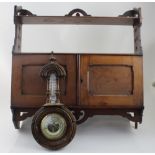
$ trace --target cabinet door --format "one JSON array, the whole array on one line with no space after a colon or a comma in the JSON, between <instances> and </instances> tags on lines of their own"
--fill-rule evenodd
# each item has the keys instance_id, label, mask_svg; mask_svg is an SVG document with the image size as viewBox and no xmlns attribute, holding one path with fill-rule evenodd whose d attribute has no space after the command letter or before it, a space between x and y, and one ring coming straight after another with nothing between
<instances>
[{"instance_id":1,"label":"cabinet door","mask_svg":"<svg viewBox=\"0 0 155 155\"><path fill-rule=\"evenodd\" d=\"M12 106L17 107L39 107L45 104L46 98L46 81L43 80L40 76L40 71L43 65L48 64L50 55L46 54L18 54L20 55L15 55L13 56L12 77ZM61 100L64 104L68 105L72 105L76 104L76 55L68 54L55 54L55 56L59 64L60 63L66 69L67 75L66 79L60 81Z\"/></svg>"},{"instance_id":2,"label":"cabinet door","mask_svg":"<svg viewBox=\"0 0 155 155\"><path fill-rule=\"evenodd\" d=\"M142 69L142 58L141 56L125 55L96 55L92 54L94 55L81 55L80 60L80 70L81 68L80 75L81 80L80 89L80 104L85 106L112 107L138 107L142 106L143 102L143 81L142 76L143 78Z\"/></svg>"}]
</instances>

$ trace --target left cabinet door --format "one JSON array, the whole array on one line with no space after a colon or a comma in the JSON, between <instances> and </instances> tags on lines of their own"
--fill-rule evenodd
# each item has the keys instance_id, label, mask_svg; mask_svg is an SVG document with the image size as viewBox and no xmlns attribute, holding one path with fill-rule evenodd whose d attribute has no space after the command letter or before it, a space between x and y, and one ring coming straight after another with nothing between
<instances>
[{"instance_id":1,"label":"left cabinet door","mask_svg":"<svg viewBox=\"0 0 155 155\"><path fill-rule=\"evenodd\" d=\"M11 106L14 107L39 107L45 104L46 98L46 81L43 80L40 76L40 71L43 65L48 64L50 55L48 54L15 54L17 55L13 55L12 62L12 77L11 98ZM67 77L63 80L60 81L61 99L62 103L66 105L75 105L76 103L76 55L74 54L55 54L58 63L60 63L65 68L67 73Z\"/></svg>"}]
</instances>

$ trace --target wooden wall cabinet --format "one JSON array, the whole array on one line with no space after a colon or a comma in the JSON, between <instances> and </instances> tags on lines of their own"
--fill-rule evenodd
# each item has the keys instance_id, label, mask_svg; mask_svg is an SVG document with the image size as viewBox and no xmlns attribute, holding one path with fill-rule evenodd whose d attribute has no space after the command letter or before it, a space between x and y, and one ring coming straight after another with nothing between
<instances>
[{"instance_id":1,"label":"wooden wall cabinet","mask_svg":"<svg viewBox=\"0 0 155 155\"><path fill-rule=\"evenodd\" d=\"M79 53L63 54L53 53L59 63L64 67L67 73L67 77L63 80L60 81L61 99L66 107L67 107L72 111L76 118L77 123L78 125L94 115L119 115L127 118L135 123L135 127L137 128L137 122L142 123L143 103L143 57L140 37L141 15L140 9L127 11L126 13L121 16L115 17L94 17L87 14L82 10L76 9L65 16L38 16L34 15L30 12L19 7L15 6L15 12L14 19L16 31L12 59L12 83L11 106L15 128L19 128L19 122L29 117L33 116L36 111L45 103L46 97L46 83L41 79L40 74L41 67L49 61L50 54L46 53L21 53L21 38L22 24L64 24L107 25L129 25L133 26L134 32L134 38L135 54L103 54L93 53L94 54ZM76 17L71 15L76 14Z\"/></svg>"}]
</instances>

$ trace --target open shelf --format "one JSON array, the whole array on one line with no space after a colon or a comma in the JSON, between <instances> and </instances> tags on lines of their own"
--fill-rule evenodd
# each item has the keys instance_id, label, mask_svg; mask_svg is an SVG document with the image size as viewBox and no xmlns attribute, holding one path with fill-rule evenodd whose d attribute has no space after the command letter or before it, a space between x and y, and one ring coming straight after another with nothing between
<instances>
[{"instance_id":1,"label":"open shelf","mask_svg":"<svg viewBox=\"0 0 155 155\"><path fill-rule=\"evenodd\" d=\"M78 17L74 16L16 16L16 21L20 23L21 24L67 24L90 25L134 25L135 22L138 21L139 18L137 17L101 17L83 16Z\"/></svg>"},{"instance_id":2,"label":"open shelf","mask_svg":"<svg viewBox=\"0 0 155 155\"><path fill-rule=\"evenodd\" d=\"M97 16L92 16L86 13L84 10L80 9L74 9L72 10L67 14L63 16L39 16L35 14L34 14L28 10L24 9L23 10L21 6L15 6L14 9L14 13L15 33L15 38L13 50L13 53L20 53L21 51L22 30L22 25L25 24L32 24L34 25L39 24L43 24L72 25L116 25L129 26L133 26L134 40L134 53L138 55L142 55L141 39L140 32L140 28L142 23L141 8L134 8L133 10L129 10L124 13L121 15L115 17Z\"/></svg>"}]
</instances>

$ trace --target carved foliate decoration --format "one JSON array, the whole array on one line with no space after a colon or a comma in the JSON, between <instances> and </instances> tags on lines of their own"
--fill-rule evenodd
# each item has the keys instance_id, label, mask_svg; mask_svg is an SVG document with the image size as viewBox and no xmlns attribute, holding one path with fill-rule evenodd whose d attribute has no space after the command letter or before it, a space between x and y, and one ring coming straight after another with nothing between
<instances>
[{"instance_id":1,"label":"carved foliate decoration","mask_svg":"<svg viewBox=\"0 0 155 155\"><path fill-rule=\"evenodd\" d=\"M41 68L40 76L44 79L48 78L52 73L55 73L57 77L65 77L66 76L66 72L64 68L64 67L57 63L56 59L53 54L52 52L50 59L50 62L48 64L44 65L42 69Z\"/></svg>"},{"instance_id":2,"label":"carved foliate decoration","mask_svg":"<svg viewBox=\"0 0 155 155\"><path fill-rule=\"evenodd\" d=\"M139 13L138 9L135 8L135 9L127 11L124 13L122 13L124 14L119 16L121 17L139 17Z\"/></svg>"},{"instance_id":3,"label":"carved foliate decoration","mask_svg":"<svg viewBox=\"0 0 155 155\"><path fill-rule=\"evenodd\" d=\"M15 16L37 16L28 10L24 9L23 10L21 6L15 6Z\"/></svg>"},{"instance_id":4,"label":"carved foliate decoration","mask_svg":"<svg viewBox=\"0 0 155 155\"><path fill-rule=\"evenodd\" d=\"M90 16L92 15L88 15L84 10L80 9L75 9L71 10L67 15L64 16L73 16L75 13L75 16L82 16L80 15L86 16Z\"/></svg>"}]
</instances>

